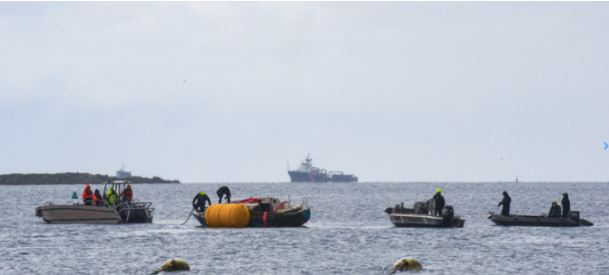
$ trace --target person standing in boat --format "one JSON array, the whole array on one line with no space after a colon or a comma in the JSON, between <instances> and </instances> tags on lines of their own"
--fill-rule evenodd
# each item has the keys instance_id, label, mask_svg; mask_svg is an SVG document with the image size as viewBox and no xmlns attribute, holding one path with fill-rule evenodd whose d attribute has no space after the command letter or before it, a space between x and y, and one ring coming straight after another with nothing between
<instances>
[{"instance_id":1,"label":"person standing in boat","mask_svg":"<svg viewBox=\"0 0 609 275\"><path fill-rule=\"evenodd\" d=\"M94 195L89 184L86 184L84 189L82 193L82 199L84 204L87 205L93 205L94 203Z\"/></svg>"},{"instance_id":2,"label":"person standing in boat","mask_svg":"<svg viewBox=\"0 0 609 275\"><path fill-rule=\"evenodd\" d=\"M116 205L118 199L118 195L117 194L114 190L112 186L111 185L106 193L106 199L108 203L109 206Z\"/></svg>"},{"instance_id":3,"label":"person standing in boat","mask_svg":"<svg viewBox=\"0 0 609 275\"><path fill-rule=\"evenodd\" d=\"M558 204L556 200L555 199L552 203L551 209L550 209L548 217L553 218L560 218L562 217L561 208Z\"/></svg>"},{"instance_id":4,"label":"person standing in boat","mask_svg":"<svg viewBox=\"0 0 609 275\"><path fill-rule=\"evenodd\" d=\"M230 203L231 194L230 189L226 186L221 186L217 191L217 195L219 198L219 203L222 203L222 200L224 196L225 196L228 203Z\"/></svg>"},{"instance_id":5,"label":"person standing in boat","mask_svg":"<svg viewBox=\"0 0 609 275\"><path fill-rule=\"evenodd\" d=\"M511 199L507 191L504 191L503 193L503 197L502 201L498 204L498 208L500 206L502 206L501 215L505 216L509 216L510 210Z\"/></svg>"},{"instance_id":6,"label":"person standing in boat","mask_svg":"<svg viewBox=\"0 0 609 275\"><path fill-rule=\"evenodd\" d=\"M207 201L208 205L211 205L211 201L209 197L207 196L205 192L199 192L194 198L192 202L193 208L194 209L199 212L204 212L206 208L206 203Z\"/></svg>"},{"instance_id":7,"label":"person standing in boat","mask_svg":"<svg viewBox=\"0 0 609 275\"><path fill-rule=\"evenodd\" d=\"M563 193L563 197L561 201L562 209L562 216L563 218L567 218L569 216L570 208L570 199L569 201L568 193Z\"/></svg>"},{"instance_id":8,"label":"person standing in boat","mask_svg":"<svg viewBox=\"0 0 609 275\"><path fill-rule=\"evenodd\" d=\"M441 193L442 191L442 189L437 187L435 195L434 194L433 199L435 203L435 215L437 216L441 216L442 214L442 210L445 204L445 201Z\"/></svg>"},{"instance_id":9,"label":"person standing in boat","mask_svg":"<svg viewBox=\"0 0 609 275\"><path fill-rule=\"evenodd\" d=\"M130 184L128 184L125 189L121 192L120 197L121 201L125 201L130 204L133 198L133 191Z\"/></svg>"}]
</instances>

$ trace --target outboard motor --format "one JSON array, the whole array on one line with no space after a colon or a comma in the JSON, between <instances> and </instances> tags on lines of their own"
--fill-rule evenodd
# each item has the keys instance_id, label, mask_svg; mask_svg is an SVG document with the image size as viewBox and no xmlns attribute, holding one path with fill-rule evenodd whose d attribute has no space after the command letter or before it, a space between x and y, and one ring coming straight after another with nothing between
<instances>
[{"instance_id":1,"label":"outboard motor","mask_svg":"<svg viewBox=\"0 0 609 275\"><path fill-rule=\"evenodd\" d=\"M569 211L568 215L569 219L573 220L574 221L579 222L580 220L580 216L579 211Z\"/></svg>"},{"instance_id":2,"label":"outboard motor","mask_svg":"<svg viewBox=\"0 0 609 275\"><path fill-rule=\"evenodd\" d=\"M454 215L454 211L452 206L447 205L443 207L442 212L443 222L445 225L452 226L453 222Z\"/></svg>"}]
</instances>

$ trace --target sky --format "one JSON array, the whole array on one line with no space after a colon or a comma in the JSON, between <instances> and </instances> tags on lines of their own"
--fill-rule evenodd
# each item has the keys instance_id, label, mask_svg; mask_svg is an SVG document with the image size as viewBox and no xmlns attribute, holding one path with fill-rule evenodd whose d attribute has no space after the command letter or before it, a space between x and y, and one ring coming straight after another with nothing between
<instances>
[{"instance_id":1,"label":"sky","mask_svg":"<svg viewBox=\"0 0 609 275\"><path fill-rule=\"evenodd\" d=\"M602 148L609 135L609 3L442 2L326 3L307 2L187 3L96 3L2 3L0 12L0 174L74 172L113 174L123 164L137 176L158 176L190 182L288 182L287 167L296 168L309 152L316 166L356 174L361 181L512 181L516 176L522 181L609 181L609 151Z\"/></svg>"}]
</instances>

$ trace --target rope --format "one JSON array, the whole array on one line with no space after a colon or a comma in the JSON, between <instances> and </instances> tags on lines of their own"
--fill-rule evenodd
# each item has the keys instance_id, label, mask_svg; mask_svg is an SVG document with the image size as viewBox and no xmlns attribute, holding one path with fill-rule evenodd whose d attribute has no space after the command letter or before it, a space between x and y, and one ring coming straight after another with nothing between
<instances>
[{"instance_id":1,"label":"rope","mask_svg":"<svg viewBox=\"0 0 609 275\"><path fill-rule=\"evenodd\" d=\"M185 225L193 214L193 212L196 210L194 209L189 213L188 218L180 225Z\"/></svg>"}]
</instances>

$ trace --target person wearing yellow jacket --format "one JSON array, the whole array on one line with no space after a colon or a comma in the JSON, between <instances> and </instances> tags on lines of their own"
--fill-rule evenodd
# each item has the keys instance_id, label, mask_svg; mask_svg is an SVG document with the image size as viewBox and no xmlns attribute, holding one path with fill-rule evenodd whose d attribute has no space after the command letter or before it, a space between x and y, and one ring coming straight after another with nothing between
<instances>
[{"instance_id":1,"label":"person wearing yellow jacket","mask_svg":"<svg viewBox=\"0 0 609 275\"><path fill-rule=\"evenodd\" d=\"M106 193L106 198L108 202L109 205L116 205L118 198L118 196L116 192L114 191L112 186L111 185Z\"/></svg>"}]
</instances>

